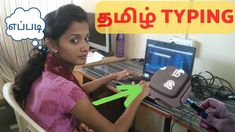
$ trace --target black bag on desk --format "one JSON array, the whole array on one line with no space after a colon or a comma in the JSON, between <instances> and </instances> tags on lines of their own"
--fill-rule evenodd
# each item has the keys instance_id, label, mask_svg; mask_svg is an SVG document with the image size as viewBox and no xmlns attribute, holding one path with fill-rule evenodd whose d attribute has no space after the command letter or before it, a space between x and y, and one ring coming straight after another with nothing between
<instances>
[{"instance_id":1,"label":"black bag on desk","mask_svg":"<svg viewBox=\"0 0 235 132\"><path fill-rule=\"evenodd\" d=\"M162 68L153 75L150 82L150 89L151 87L150 94L150 98L154 99L155 101L161 105L164 105L170 107L175 107L185 103L191 91L191 81L187 74L181 69L178 69L174 67L165 67L163 68Z\"/></svg>"}]
</instances>

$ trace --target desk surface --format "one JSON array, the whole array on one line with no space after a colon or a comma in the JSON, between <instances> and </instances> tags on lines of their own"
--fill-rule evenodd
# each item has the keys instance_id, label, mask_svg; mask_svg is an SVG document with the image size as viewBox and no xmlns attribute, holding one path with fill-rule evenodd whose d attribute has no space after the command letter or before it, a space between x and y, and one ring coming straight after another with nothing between
<instances>
[{"instance_id":1,"label":"desk surface","mask_svg":"<svg viewBox=\"0 0 235 132\"><path fill-rule=\"evenodd\" d=\"M191 128L195 128L199 130L201 128L198 126L200 119L201 118L195 115L195 111L190 107L186 105L184 105L174 108L168 109L161 106L160 106L149 98L146 98L143 103L143 105L152 110L166 117L171 117L173 121L175 121L188 128L193 127ZM124 60L126 61L121 61L104 64L93 66L89 66L81 68L80 70L83 74L83 75L92 80L114 73L121 70L126 69L131 71L137 74L142 75L143 63L137 62L130 60ZM231 113L232 116L235 120L235 101L227 101L225 102L226 104L228 109ZM108 83L107 87L111 90L115 92L119 92L114 88L118 85L113 81L112 81ZM192 96L189 98L191 98L198 102L199 103L205 99L200 99Z\"/></svg>"}]
</instances>

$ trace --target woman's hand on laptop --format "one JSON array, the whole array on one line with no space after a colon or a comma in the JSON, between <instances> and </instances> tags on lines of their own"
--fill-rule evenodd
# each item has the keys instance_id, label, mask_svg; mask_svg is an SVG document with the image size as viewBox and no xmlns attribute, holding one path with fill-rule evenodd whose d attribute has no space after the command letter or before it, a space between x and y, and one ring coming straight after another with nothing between
<instances>
[{"instance_id":1,"label":"woman's hand on laptop","mask_svg":"<svg viewBox=\"0 0 235 132\"><path fill-rule=\"evenodd\" d=\"M113 78L118 81L123 79L129 76L130 74L131 73L127 70L122 70L122 71L115 73L111 74L115 77Z\"/></svg>"},{"instance_id":2,"label":"woman's hand on laptop","mask_svg":"<svg viewBox=\"0 0 235 132\"><path fill-rule=\"evenodd\" d=\"M149 82L144 81L140 81L138 84L142 87L142 93L139 95L143 96L143 98L147 97L149 95L150 91L150 87L148 86L150 86Z\"/></svg>"}]
</instances>

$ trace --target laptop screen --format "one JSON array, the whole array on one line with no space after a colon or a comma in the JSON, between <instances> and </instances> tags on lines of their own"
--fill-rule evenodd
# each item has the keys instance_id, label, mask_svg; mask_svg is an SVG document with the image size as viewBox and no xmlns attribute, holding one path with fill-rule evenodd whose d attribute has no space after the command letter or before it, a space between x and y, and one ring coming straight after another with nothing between
<instances>
[{"instance_id":1,"label":"laptop screen","mask_svg":"<svg viewBox=\"0 0 235 132\"><path fill-rule=\"evenodd\" d=\"M191 47L165 42L153 40L148 39L147 42L145 57L145 59L143 71L144 76L149 78L150 77L157 71L161 68L165 66L174 66L178 68L183 69L187 74L191 76L194 62L196 48L192 47Z\"/></svg>"}]
</instances>

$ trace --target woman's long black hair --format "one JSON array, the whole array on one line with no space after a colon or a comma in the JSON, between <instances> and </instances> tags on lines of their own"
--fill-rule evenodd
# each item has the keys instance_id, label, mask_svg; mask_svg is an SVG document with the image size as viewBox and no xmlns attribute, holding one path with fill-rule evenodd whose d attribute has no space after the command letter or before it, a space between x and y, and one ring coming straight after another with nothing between
<instances>
[{"instance_id":1,"label":"woman's long black hair","mask_svg":"<svg viewBox=\"0 0 235 132\"><path fill-rule=\"evenodd\" d=\"M46 25L44 31L44 39L49 38L55 41L57 41L67 30L70 26L72 22L76 21L77 22L88 22L87 13L82 9L78 6L72 4L68 4L63 6L58 9L47 14L44 19ZM15 98L19 102L22 107L24 107L25 102L30 91L32 83L41 75L43 70L44 70L44 66L47 56L47 52L41 52L39 51L30 57L26 64L22 69L16 76L15 78L15 82L13 86L13 90Z\"/></svg>"}]
</instances>

